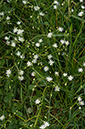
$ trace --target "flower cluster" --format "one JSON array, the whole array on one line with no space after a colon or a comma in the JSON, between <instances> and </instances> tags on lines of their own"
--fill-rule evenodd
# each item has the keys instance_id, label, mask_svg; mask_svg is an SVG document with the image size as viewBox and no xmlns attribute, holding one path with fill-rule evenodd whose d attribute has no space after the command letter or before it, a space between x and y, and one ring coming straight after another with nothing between
<instances>
[{"instance_id":1,"label":"flower cluster","mask_svg":"<svg viewBox=\"0 0 85 129\"><path fill-rule=\"evenodd\" d=\"M6 74L9 78L11 74L11 70L9 69L7 71L6 69Z\"/></svg>"},{"instance_id":2,"label":"flower cluster","mask_svg":"<svg viewBox=\"0 0 85 129\"><path fill-rule=\"evenodd\" d=\"M24 75L23 77L24 71L23 70L19 70L18 74L19 74L18 78L21 82L24 78Z\"/></svg>"},{"instance_id":3,"label":"flower cluster","mask_svg":"<svg viewBox=\"0 0 85 129\"><path fill-rule=\"evenodd\" d=\"M76 99L78 99L78 102L79 106L83 106L84 105L84 101L82 101L82 98L80 96ZM81 109L81 107L78 108Z\"/></svg>"}]
</instances>

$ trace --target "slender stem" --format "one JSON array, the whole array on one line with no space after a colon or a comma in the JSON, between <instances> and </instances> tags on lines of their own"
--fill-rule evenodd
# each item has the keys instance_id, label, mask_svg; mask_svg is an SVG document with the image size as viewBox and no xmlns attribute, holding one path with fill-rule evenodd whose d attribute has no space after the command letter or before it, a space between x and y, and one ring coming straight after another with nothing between
<instances>
[{"instance_id":1,"label":"slender stem","mask_svg":"<svg viewBox=\"0 0 85 129\"><path fill-rule=\"evenodd\" d=\"M70 15L70 0L67 0L68 6L68 18Z\"/></svg>"}]
</instances>

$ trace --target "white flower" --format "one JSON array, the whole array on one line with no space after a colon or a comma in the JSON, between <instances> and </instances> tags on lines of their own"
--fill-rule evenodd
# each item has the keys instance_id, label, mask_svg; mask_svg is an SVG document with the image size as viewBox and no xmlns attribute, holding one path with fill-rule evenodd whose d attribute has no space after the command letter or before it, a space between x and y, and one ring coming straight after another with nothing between
<instances>
[{"instance_id":1,"label":"white flower","mask_svg":"<svg viewBox=\"0 0 85 129\"><path fill-rule=\"evenodd\" d=\"M77 98L79 102L83 100L82 99L80 96Z\"/></svg>"},{"instance_id":2,"label":"white flower","mask_svg":"<svg viewBox=\"0 0 85 129\"><path fill-rule=\"evenodd\" d=\"M50 125L48 122L44 122L44 124L40 126L40 129L44 129Z\"/></svg>"},{"instance_id":3,"label":"white flower","mask_svg":"<svg viewBox=\"0 0 85 129\"><path fill-rule=\"evenodd\" d=\"M32 77L33 75L33 77L37 74L33 71L31 74Z\"/></svg>"},{"instance_id":4,"label":"white flower","mask_svg":"<svg viewBox=\"0 0 85 129\"><path fill-rule=\"evenodd\" d=\"M49 62L50 65L53 65L54 63L55 62L50 59Z\"/></svg>"},{"instance_id":5,"label":"white flower","mask_svg":"<svg viewBox=\"0 0 85 129\"><path fill-rule=\"evenodd\" d=\"M37 63L37 59L33 59L32 62L32 63L36 64L34 63Z\"/></svg>"},{"instance_id":6,"label":"white flower","mask_svg":"<svg viewBox=\"0 0 85 129\"><path fill-rule=\"evenodd\" d=\"M39 14L40 16L44 16L45 14L41 12Z\"/></svg>"},{"instance_id":7,"label":"white flower","mask_svg":"<svg viewBox=\"0 0 85 129\"><path fill-rule=\"evenodd\" d=\"M47 37L50 38L52 37L53 33L51 32L49 33L48 33Z\"/></svg>"},{"instance_id":8,"label":"white flower","mask_svg":"<svg viewBox=\"0 0 85 129\"><path fill-rule=\"evenodd\" d=\"M65 44L68 45L69 45L69 41L65 41Z\"/></svg>"},{"instance_id":9,"label":"white flower","mask_svg":"<svg viewBox=\"0 0 85 129\"><path fill-rule=\"evenodd\" d=\"M19 51L17 51L16 55L19 56L21 55L21 52Z\"/></svg>"},{"instance_id":10,"label":"white flower","mask_svg":"<svg viewBox=\"0 0 85 129\"><path fill-rule=\"evenodd\" d=\"M35 6L34 9L36 11L37 11L41 8L39 6Z\"/></svg>"},{"instance_id":11,"label":"white flower","mask_svg":"<svg viewBox=\"0 0 85 129\"><path fill-rule=\"evenodd\" d=\"M78 108L81 109L81 107Z\"/></svg>"},{"instance_id":12,"label":"white flower","mask_svg":"<svg viewBox=\"0 0 85 129\"><path fill-rule=\"evenodd\" d=\"M6 118L5 117L3 114L0 118L1 122L2 121Z\"/></svg>"},{"instance_id":13,"label":"white flower","mask_svg":"<svg viewBox=\"0 0 85 129\"><path fill-rule=\"evenodd\" d=\"M22 1L24 5L25 4L28 2L24 0Z\"/></svg>"},{"instance_id":14,"label":"white flower","mask_svg":"<svg viewBox=\"0 0 85 129\"><path fill-rule=\"evenodd\" d=\"M80 17L84 15L84 12L82 11L80 12L79 12L78 16L80 16Z\"/></svg>"},{"instance_id":15,"label":"white flower","mask_svg":"<svg viewBox=\"0 0 85 129\"><path fill-rule=\"evenodd\" d=\"M83 62L83 66L85 66L85 62Z\"/></svg>"},{"instance_id":16,"label":"white flower","mask_svg":"<svg viewBox=\"0 0 85 129\"><path fill-rule=\"evenodd\" d=\"M9 40L9 37L5 36L4 40L5 38L5 40Z\"/></svg>"},{"instance_id":17,"label":"white flower","mask_svg":"<svg viewBox=\"0 0 85 129\"><path fill-rule=\"evenodd\" d=\"M0 15L3 16L4 14L4 12L0 12Z\"/></svg>"},{"instance_id":18,"label":"white flower","mask_svg":"<svg viewBox=\"0 0 85 129\"><path fill-rule=\"evenodd\" d=\"M32 124L29 126L32 127L34 125Z\"/></svg>"},{"instance_id":19,"label":"white flower","mask_svg":"<svg viewBox=\"0 0 85 129\"><path fill-rule=\"evenodd\" d=\"M78 71L79 72L83 72L83 68L79 68Z\"/></svg>"},{"instance_id":20,"label":"white flower","mask_svg":"<svg viewBox=\"0 0 85 129\"><path fill-rule=\"evenodd\" d=\"M83 0L80 0L80 2L83 2Z\"/></svg>"},{"instance_id":21,"label":"white flower","mask_svg":"<svg viewBox=\"0 0 85 129\"><path fill-rule=\"evenodd\" d=\"M24 76L18 76L18 78L21 82L22 81L24 80Z\"/></svg>"},{"instance_id":22,"label":"white flower","mask_svg":"<svg viewBox=\"0 0 85 129\"><path fill-rule=\"evenodd\" d=\"M17 41L17 37L15 37L14 40Z\"/></svg>"},{"instance_id":23,"label":"white flower","mask_svg":"<svg viewBox=\"0 0 85 129\"><path fill-rule=\"evenodd\" d=\"M16 28L15 28L13 29L13 33L15 33L19 30Z\"/></svg>"},{"instance_id":24,"label":"white flower","mask_svg":"<svg viewBox=\"0 0 85 129\"><path fill-rule=\"evenodd\" d=\"M49 61L52 57L51 53L49 56L48 54L48 56Z\"/></svg>"},{"instance_id":25,"label":"white flower","mask_svg":"<svg viewBox=\"0 0 85 129\"><path fill-rule=\"evenodd\" d=\"M16 45L13 41L11 44L12 47L15 47Z\"/></svg>"},{"instance_id":26,"label":"white flower","mask_svg":"<svg viewBox=\"0 0 85 129\"><path fill-rule=\"evenodd\" d=\"M52 47L57 48L58 47L56 43L52 45L54 46Z\"/></svg>"},{"instance_id":27,"label":"white flower","mask_svg":"<svg viewBox=\"0 0 85 129\"><path fill-rule=\"evenodd\" d=\"M71 9L71 12L74 12L74 9Z\"/></svg>"},{"instance_id":28,"label":"white flower","mask_svg":"<svg viewBox=\"0 0 85 129\"><path fill-rule=\"evenodd\" d=\"M10 17L8 16L7 15L6 20L10 20Z\"/></svg>"},{"instance_id":29,"label":"white flower","mask_svg":"<svg viewBox=\"0 0 85 129\"><path fill-rule=\"evenodd\" d=\"M53 5L55 6L52 8L57 9L57 5Z\"/></svg>"},{"instance_id":30,"label":"white flower","mask_svg":"<svg viewBox=\"0 0 85 129\"><path fill-rule=\"evenodd\" d=\"M55 87L55 91L60 91L60 87L56 86Z\"/></svg>"},{"instance_id":31,"label":"white flower","mask_svg":"<svg viewBox=\"0 0 85 129\"><path fill-rule=\"evenodd\" d=\"M9 78L10 77L11 71L9 68L7 71L6 69L6 74Z\"/></svg>"},{"instance_id":32,"label":"white flower","mask_svg":"<svg viewBox=\"0 0 85 129\"><path fill-rule=\"evenodd\" d=\"M40 126L40 129L45 129L46 128L44 124Z\"/></svg>"},{"instance_id":33,"label":"white flower","mask_svg":"<svg viewBox=\"0 0 85 129\"><path fill-rule=\"evenodd\" d=\"M81 8L84 9L85 9L85 6L81 5Z\"/></svg>"},{"instance_id":34,"label":"white flower","mask_svg":"<svg viewBox=\"0 0 85 129\"><path fill-rule=\"evenodd\" d=\"M24 71L23 70L19 70L19 75L23 75L24 73Z\"/></svg>"},{"instance_id":35,"label":"white flower","mask_svg":"<svg viewBox=\"0 0 85 129\"><path fill-rule=\"evenodd\" d=\"M40 100L38 99L36 99L35 104L39 104L40 102Z\"/></svg>"},{"instance_id":36,"label":"white flower","mask_svg":"<svg viewBox=\"0 0 85 129\"><path fill-rule=\"evenodd\" d=\"M37 55L38 54L34 55L34 59L38 59L40 57Z\"/></svg>"},{"instance_id":37,"label":"white flower","mask_svg":"<svg viewBox=\"0 0 85 129\"><path fill-rule=\"evenodd\" d=\"M25 59L25 55L23 54L21 55L20 56L21 59Z\"/></svg>"},{"instance_id":38,"label":"white flower","mask_svg":"<svg viewBox=\"0 0 85 129\"><path fill-rule=\"evenodd\" d=\"M22 35L22 34L24 31L25 30L18 29L17 32L17 34Z\"/></svg>"},{"instance_id":39,"label":"white flower","mask_svg":"<svg viewBox=\"0 0 85 129\"><path fill-rule=\"evenodd\" d=\"M63 73L63 76L66 77L67 75L67 73Z\"/></svg>"},{"instance_id":40,"label":"white flower","mask_svg":"<svg viewBox=\"0 0 85 129\"><path fill-rule=\"evenodd\" d=\"M59 74L56 70L55 73L55 75L59 76Z\"/></svg>"},{"instance_id":41,"label":"white flower","mask_svg":"<svg viewBox=\"0 0 85 129\"><path fill-rule=\"evenodd\" d=\"M32 66L32 64L29 60L27 63L27 67Z\"/></svg>"},{"instance_id":42,"label":"white flower","mask_svg":"<svg viewBox=\"0 0 85 129\"><path fill-rule=\"evenodd\" d=\"M22 37L18 37L18 40L22 42L24 42L24 38Z\"/></svg>"},{"instance_id":43,"label":"white flower","mask_svg":"<svg viewBox=\"0 0 85 129\"><path fill-rule=\"evenodd\" d=\"M68 75L68 80L71 81L72 81L74 77L71 75L69 77Z\"/></svg>"},{"instance_id":44,"label":"white flower","mask_svg":"<svg viewBox=\"0 0 85 129\"><path fill-rule=\"evenodd\" d=\"M58 31L62 32L64 30L62 29L64 28L60 27L59 26Z\"/></svg>"},{"instance_id":45,"label":"white flower","mask_svg":"<svg viewBox=\"0 0 85 129\"><path fill-rule=\"evenodd\" d=\"M38 40L40 43L44 41L41 39Z\"/></svg>"},{"instance_id":46,"label":"white flower","mask_svg":"<svg viewBox=\"0 0 85 129\"><path fill-rule=\"evenodd\" d=\"M44 68L44 71L48 71L49 69L48 65L47 67L46 65Z\"/></svg>"},{"instance_id":47,"label":"white flower","mask_svg":"<svg viewBox=\"0 0 85 129\"><path fill-rule=\"evenodd\" d=\"M64 44L65 42L66 41L62 39L60 40L61 44Z\"/></svg>"},{"instance_id":48,"label":"white flower","mask_svg":"<svg viewBox=\"0 0 85 129\"><path fill-rule=\"evenodd\" d=\"M50 124L48 122L44 122L45 127L49 126Z\"/></svg>"},{"instance_id":49,"label":"white flower","mask_svg":"<svg viewBox=\"0 0 85 129\"><path fill-rule=\"evenodd\" d=\"M31 14L30 18L34 17L32 16Z\"/></svg>"},{"instance_id":50,"label":"white flower","mask_svg":"<svg viewBox=\"0 0 85 129\"><path fill-rule=\"evenodd\" d=\"M58 1L54 1L53 3L59 5L60 3Z\"/></svg>"},{"instance_id":51,"label":"white flower","mask_svg":"<svg viewBox=\"0 0 85 129\"><path fill-rule=\"evenodd\" d=\"M79 101L79 105L83 106L84 105L84 101Z\"/></svg>"},{"instance_id":52,"label":"white flower","mask_svg":"<svg viewBox=\"0 0 85 129\"><path fill-rule=\"evenodd\" d=\"M35 45L36 47L40 47L40 43L36 43Z\"/></svg>"},{"instance_id":53,"label":"white flower","mask_svg":"<svg viewBox=\"0 0 85 129\"><path fill-rule=\"evenodd\" d=\"M49 77L46 77L46 80L49 82L53 80L53 77L52 79L49 75Z\"/></svg>"},{"instance_id":54,"label":"white flower","mask_svg":"<svg viewBox=\"0 0 85 129\"><path fill-rule=\"evenodd\" d=\"M17 25L20 25L22 23L19 21L18 20Z\"/></svg>"}]
</instances>

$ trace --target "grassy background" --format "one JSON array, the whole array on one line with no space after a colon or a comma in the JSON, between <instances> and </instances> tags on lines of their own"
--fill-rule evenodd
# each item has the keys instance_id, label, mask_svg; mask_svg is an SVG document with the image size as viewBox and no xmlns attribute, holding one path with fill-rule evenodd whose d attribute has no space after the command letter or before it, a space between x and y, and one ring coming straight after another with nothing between
<instances>
[{"instance_id":1,"label":"grassy background","mask_svg":"<svg viewBox=\"0 0 85 129\"><path fill-rule=\"evenodd\" d=\"M38 129L43 123L43 121L48 121L50 125L47 129L84 129L85 125L85 107L83 106L79 109L80 106L77 99L79 95L83 99L81 100L85 101L85 71L84 73L85 67L82 65L85 61L85 14L81 17L78 16L78 13L82 11L85 12L80 6L84 4L77 1L68 1L70 0L65 1L59 0L60 4L57 9L53 9L54 1L46 0L47 1L39 0L29 0L26 5L20 0L11 0L11 2L7 2L6 0L0 0L0 12L4 12L4 16L1 16L0 21L0 116L4 115L5 119L0 121L0 129ZM24 30L23 34L24 42L21 42L17 39L15 42L14 38L20 36L13 32L14 27ZM34 64L28 68L26 64L28 60L32 62L34 54L38 54L39 57L36 64ZM23 69L24 73L24 80L20 81L18 78L18 71ZM16 43L16 47L12 47L11 44L7 46L7 41L5 40L5 36L9 36L9 42L12 42L12 40ZM50 53L53 56L52 59L55 63L51 66L48 62L49 62L47 57ZM66 74L71 75L75 78L70 82L67 77L63 77L63 73L68 73ZM20 51L24 56L25 54L25 59L22 59L16 55L16 51ZM69 45L62 45L60 41L61 39L69 41ZM36 47L35 43L36 44L40 38L44 41L40 45L40 47ZM10 77L6 77L6 70L11 69L11 73ZM49 82L45 80L47 76L53 77L53 81ZM50 32L54 32L52 38L47 38L47 34ZM53 91L56 85L60 86L60 91ZM45 72L43 69L45 66L49 66L49 71ZM65 30L63 32L59 32L57 28L61 27ZM39 6L41 10L35 11L34 9L35 6ZM40 103L36 105L35 100L40 99ZM44 16L40 16L39 13L40 12L46 13ZM83 68L83 72L78 72L78 68ZM58 47L54 49L53 44L57 43ZM30 76L33 71L36 73L36 76ZM19 21L22 23L20 25L16 25L17 21ZM6 20L6 16L10 16L10 20ZM55 75L55 71L59 72L59 76ZM28 108L31 108L32 112L30 114ZM70 12L72 8L75 12Z\"/></svg>"}]
</instances>

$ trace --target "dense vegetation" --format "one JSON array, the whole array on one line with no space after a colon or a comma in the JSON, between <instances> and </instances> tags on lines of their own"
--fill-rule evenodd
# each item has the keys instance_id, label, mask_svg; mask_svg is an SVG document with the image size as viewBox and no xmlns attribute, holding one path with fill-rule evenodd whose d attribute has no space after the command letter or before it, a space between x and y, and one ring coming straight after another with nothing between
<instances>
[{"instance_id":1,"label":"dense vegetation","mask_svg":"<svg viewBox=\"0 0 85 129\"><path fill-rule=\"evenodd\" d=\"M60 0L56 1L50 0L1 0L0 3L0 129L62 129L85 129L85 108L84 104L85 98L85 8L83 0L77 1L79 0Z\"/></svg>"}]
</instances>

